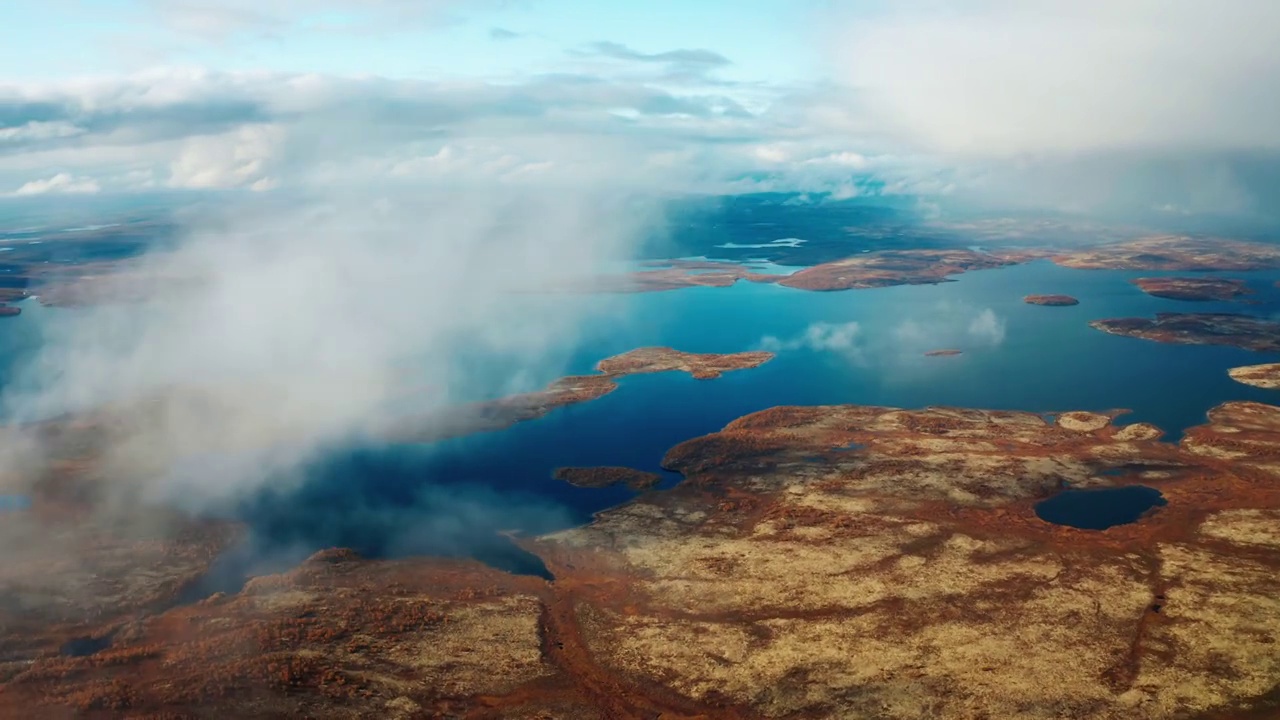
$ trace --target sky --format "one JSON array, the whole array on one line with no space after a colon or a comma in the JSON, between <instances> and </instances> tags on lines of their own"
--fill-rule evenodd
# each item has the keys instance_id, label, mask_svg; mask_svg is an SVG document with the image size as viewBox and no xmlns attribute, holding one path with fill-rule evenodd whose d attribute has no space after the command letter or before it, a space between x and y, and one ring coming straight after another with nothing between
<instances>
[{"instance_id":1,"label":"sky","mask_svg":"<svg viewBox=\"0 0 1280 720\"><path fill-rule=\"evenodd\" d=\"M951 0L671 0L596 2L577 0L9 0L0 10L0 197L183 190L271 191L360 183L575 183L600 180L676 193L795 192L836 199L891 193L921 198L921 208L971 203L1083 214L1102 212L1276 218L1280 199L1280 83L1280 6L1268 0L1239 0L1223 7L1208 0Z\"/></svg>"},{"instance_id":2,"label":"sky","mask_svg":"<svg viewBox=\"0 0 1280 720\"><path fill-rule=\"evenodd\" d=\"M805 37L807 0L788 2L781 0L709 0L693 3L665 0L642 3L604 3L569 0L466 2L250 2L235 0L16 0L0 8L0 20L8 37L0 52L0 74L7 78L45 80L88 74L133 72L157 65L197 65L227 70L369 74L401 78L456 77L461 76L503 78L561 67L566 51L603 41L621 42L646 53L679 48L707 48L736 60L726 75L734 79L773 82L793 81L814 73L819 63Z\"/></svg>"}]
</instances>

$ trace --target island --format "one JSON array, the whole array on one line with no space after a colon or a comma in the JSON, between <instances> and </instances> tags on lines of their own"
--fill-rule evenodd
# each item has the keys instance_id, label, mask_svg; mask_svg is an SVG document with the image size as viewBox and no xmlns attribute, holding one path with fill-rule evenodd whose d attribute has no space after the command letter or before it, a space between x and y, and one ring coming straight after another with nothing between
<instances>
[{"instance_id":1,"label":"island","mask_svg":"<svg viewBox=\"0 0 1280 720\"><path fill-rule=\"evenodd\" d=\"M1273 269L1280 268L1280 245L1269 243L1245 241L1216 237L1199 237L1183 235L1157 235L1059 253L1052 257L1052 261L1061 266L1080 269L1179 271L1239 271Z\"/></svg>"},{"instance_id":2,"label":"island","mask_svg":"<svg viewBox=\"0 0 1280 720\"><path fill-rule=\"evenodd\" d=\"M1233 368L1228 371L1231 378L1241 383L1264 389L1280 389L1280 363L1273 363Z\"/></svg>"},{"instance_id":3,"label":"island","mask_svg":"<svg viewBox=\"0 0 1280 720\"><path fill-rule=\"evenodd\" d=\"M553 475L556 479L565 481L574 486L588 488L603 488L619 485L625 485L633 490L640 491L652 489L661 483L662 477L656 473L641 471L624 467L563 467L555 470Z\"/></svg>"},{"instance_id":4,"label":"island","mask_svg":"<svg viewBox=\"0 0 1280 720\"><path fill-rule=\"evenodd\" d=\"M1079 300L1069 295L1055 294L1047 294L1037 295L1036 294L1024 296L1023 301L1028 304L1044 306L1073 306L1079 304Z\"/></svg>"},{"instance_id":5,"label":"island","mask_svg":"<svg viewBox=\"0 0 1280 720\"><path fill-rule=\"evenodd\" d=\"M725 354L684 352L665 347L638 348L601 361L596 366L598 374L560 378L541 390L445 409L441 412L400 418L375 432L388 442L424 443L462 436L505 429L517 423L540 418L555 409L597 399L618 389L617 379L630 375L674 371L686 372L699 380L716 379L725 372L757 367L774 358L774 354L766 351L753 351Z\"/></svg>"},{"instance_id":6,"label":"island","mask_svg":"<svg viewBox=\"0 0 1280 720\"><path fill-rule=\"evenodd\" d=\"M966 249L919 249L869 252L803 269L778 281L781 286L812 291L832 291L875 288L902 285L936 284L950 281L950 276L972 271L1005 267L1026 261L1027 257L1016 252L990 253Z\"/></svg>"},{"instance_id":7,"label":"island","mask_svg":"<svg viewBox=\"0 0 1280 720\"><path fill-rule=\"evenodd\" d=\"M741 417L715 433L678 444L662 462L687 480L600 513L585 526L519 542L544 560L554 580L502 573L473 562L422 558L371 560L342 549L320 552L290 571L253 578L241 591L94 621L91 625L6 625L0 680L0 716L42 718L84 716L630 718L1072 718L1267 717L1279 710L1280 658L1280 465L1280 407L1234 401L1215 408L1176 444L1160 442L1160 429L1144 423L1118 426L1119 412L1041 414L956 408L902 409L864 406L778 407ZM1124 523L1095 531L1044 520L1036 508L1065 492L1131 488L1163 499ZM157 587L147 559L121 555L135 587ZM49 569L5 568L15 583Z\"/></svg>"},{"instance_id":8,"label":"island","mask_svg":"<svg viewBox=\"0 0 1280 720\"><path fill-rule=\"evenodd\" d=\"M1252 293L1244 280L1208 277L1159 277L1157 278L1140 278L1132 280L1144 293L1160 298L1185 301L1229 301Z\"/></svg>"},{"instance_id":9,"label":"island","mask_svg":"<svg viewBox=\"0 0 1280 720\"><path fill-rule=\"evenodd\" d=\"M1127 318L1105 319L1089 322L1092 327L1106 333L1173 344L1227 345L1255 351L1280 351L1280 322L1252 316L1230 313L1158 313L1154 320L1143 318Z\"/></svg>"},{"instance_id":10,"label":"island","mask_svg":"<svg viewBox=\"0 0 1280 720\"><path fill-rule=\"evenodd\" d=\"M13 317L21 314L21 308L6 304L0 303L0 317Z\"/></svg>"},{"instance_id":11,"label":"island","mask_svg":"<svg viewBox=\"0 0 1280 720\"><path fill-rule=\"evenodd\" d=\"M627 273L591 277L579 282L569 284L565 289L570 291L634 293L667 291L693 287L729 287L741 280L758 283L773 283L785 276L757 272L742 264L726 261L673 259L666 261L652 261L645 264L654 268Z\"/></svg>"},{"instance_id":12,"label":"island","mask_svg":"<svg viewBox=\"0 0 1280 720\"><path fill-rule=\"evenodd\" d=\"M687 353L664 347L636 349L601 361L597 364L597 370L607 376L620 377L628 375L672 371L686 372L696 379L716 379L724 372L758 367L774 358L774 353L766 351L751 351L726 354L704 353Z\"/></svg>"},{"instance_id":13,"label":"island","mask_svg":"<svg viewBox=\"0 0 1280 720\"><path fill-rule=\"evenodd\" d=\"M938 349L925 352L923 356L930 357L949 357L961 355L963 351L958 349Z\"/></svg>"}]
</instances>

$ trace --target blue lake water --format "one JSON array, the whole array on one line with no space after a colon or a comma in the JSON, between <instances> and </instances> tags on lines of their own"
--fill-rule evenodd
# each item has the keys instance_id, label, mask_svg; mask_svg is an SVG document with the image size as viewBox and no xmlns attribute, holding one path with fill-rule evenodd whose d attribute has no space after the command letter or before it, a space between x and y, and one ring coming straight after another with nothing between
<instances>
[{"instance_id":1,"label":"blue lake water","mask_svg":"<svg viewBox=\"0 0 1280 720\"><path fill-rule=\"evenodd\" d=\"M1114 526L1135 522L1146 512L1167 504L1160 492L1153 488L1142 486L1123 486L1125 487L1066 490L1037 504L1035 510L1038 517L1050 523L1091 530L1103 530Z\"/></svg>"},{"instance_id":2,"label":"blue lake water","mask_svg":"<svg viewBox=\"0 0 1280 720\"><path fill-rule=\"evenodd\" d=\"M372 554L442 553L475 555L504 567L529 570L528 560L494 537L499 530L544 533L590 520L591 514L632 497L626 488L580 489L550 478L558 466L622 465L657 472L664 453L678 442L718 430L736 417L777 405L857 403L911 408L944 405L1035 411L1131 409L1120 422L1147 421L1164 428L1174 441L1184 429L1204 422L1206 410L1226 400L1278 401L1280 394L1235 383L1226 373L1232 367L1280 360L1276 355L1224 347L1167 345L1108 335L1087 326L1092 319L1168 312L1240 312L1270 316L1280 311L1275 272L1228 273L1249 280L1261 304L1179 302L1146 296L1128 280L1157 273L1072 270L1038 262L957 276L956 281L937 285L818 293L744 282L730 288L703 288L609 297L616 318L588 327L577 346L563 349L562 362L530 379L533 388L566 373L589 373L600 359L642 346L663 345L694 352L733 352L769 346L779 355L766 365L702 382L674 372L625 378L613 394L502 431L425 446L344 451L315 464L301 491L252 498L240 511L263 542L290 557L341 544ZM1071 294L1082 301L1074 307L1038 307L1021 302L1024 294ZM0 352L23 344L23 318L0 324ZM955 347L965 354L953 357L923 357L924 351ZM556 296L538 302L592 303L592 296ZM497 376L517 369L493 367Z\"/></svg>"}]
</instances>

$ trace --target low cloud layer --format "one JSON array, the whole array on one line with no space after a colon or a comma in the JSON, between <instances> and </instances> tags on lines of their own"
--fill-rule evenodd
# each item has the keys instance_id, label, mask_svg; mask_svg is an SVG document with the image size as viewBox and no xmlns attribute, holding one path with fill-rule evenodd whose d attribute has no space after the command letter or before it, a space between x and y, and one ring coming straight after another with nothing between
<instances>
[{"instance_id":1,"label":"low cloud layer","mask_svg":"<svg viewBox=\"0 0 1280 720\"><path fill-rule=\"evenodd\" d=\"M131 271L130 280L161 291L154 302L42 314L43 346L6 389L6 414L21 421L45 418L70 410L107 406L128 407L135 424L121 427L106 462L114 475L150 484L164 498L197 504L233 501L274 477L286 477L325 449L374 441L397 417L500 391L511 377L478 372L469 357L554 378L583 330L609 313L608 300L586 304L536 292L628 256L661 219L661 205L638 191L597 186L571 189L482 191L479 187L449 192L382 188L277 202L239 204L185 218L186 232L176 249L149 254Z\"/></svg>"},{"instance_id":2,"label":"low cloud layer","mask_svg":"<svg viewBox=\"0 0 1280 720\"><path fill-rule=\"evenodd\" d=\"M105 193L165 187L187 189L268 189L394 180L433 180L441 183L511 181L578 183L589 177L642 186L686 161L709 153L718 157L709 174L685 178L686 183L718 183L746 168L746 154L736 148L750 143L769 123L748 113L731 96L711 91L677 93L648 83L644 77L616 81L592 74L534 77L517 83L417 81L307 75L161 70L133 76L30 86L0 86L0 186L16 187L57 173L93 177Z\"/></svg>"},{"instance_id":3,"label":"low cloud layer","mask_svg":"<svg viewBox=\"0 0 1280 720\"><path fill-rule=\"evenodd\" d=\"M1276 220L1276 177L1280 164L1280 84L1269 81L1280 72L1280 5L1264 0L1243 0L1227 4L1198 0L1067 1L965 0L958 2L891 3L840 15L828 37L835 70L850 89L841 122L850 134L932 158L923 175L953 174L957 199L1081 212L1247 215Z\"/></svg>"},{"instance_id":4,"label":"low cloud layer","mask_svg":"<svg viewBox=\"0 0 1280 720\"><path fill-rule=\"evenodd\" d=\"M848 20L839 53L848 81L860 90L867 112L880 120L883 128L898 128L908 140L942 152L993 155L1074 153L1123 149L1243 150L1280 148L1280 87L1265 81L1280 72L1280 6L1266 0L1243 0L1226 4L1197 0L1068 1L964 0L953 3L897 3L878 14Z\"/></svg>"}]
</instances>

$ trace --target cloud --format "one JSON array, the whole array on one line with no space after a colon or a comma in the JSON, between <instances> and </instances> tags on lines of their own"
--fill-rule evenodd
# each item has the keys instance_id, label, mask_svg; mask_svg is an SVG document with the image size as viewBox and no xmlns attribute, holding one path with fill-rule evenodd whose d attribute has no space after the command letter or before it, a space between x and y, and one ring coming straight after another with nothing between
<instances>
[{"instance_id":1,"label":"cloud","mask_svg":"<svg viewBox=\"0 0 1280 720\"><path fill-rule=\"evenodd\" d=\"M967 305L949 302L939 302L931 308L927 315L912 317L902 320L892 332L895 350L903 355L916 356L925 351L949 348L996 347L1003 344L1006 334L1006 321L989 308L977 310Z\"/></svg>"},{"instance_id":2,"label":"cloud","mask_svg":"<svg viewBox=\"0 0 1280 720\"><path fill-rule=\"evenodd\" d=\"M705 49L680 49L654 53L646 53L638 51L620 43L612 42L597 42L580 51L581 55L604 57L628 62L655 63L688 67L698 66L708 68L724 67L731 64L730 60L721 54Z\"/></svg>"},{"instance_id":3,"label":"cloud","mask_svg":"<svg viewBox=\"0 0 1280 720\"><path fill-rule=\"evenodd\" d=\"M973 339L991 346L996 346L1003 343L1005 336L1005 321L997 317L993 310L986 308L970 321L968 328L968 335Z\"/></svg>"},{"instance_id":4,"label":"cloud","mask_svg":"<svg viewBox=\"0 0 1280 720\"><path fill-rule=\"evenodd\" d=\"M59 173L46 179L34 180L25 183L12 193L13 196L27 196L62 193L71 194L90 194L99 192L101 188L98 182L91 178L77 177L67 173Z\"/></svg>"},{"instance_id":5,"label":"cloud","mask_svg":"<svg viewBox=\"0 0 1280 720\"><path fill-rule=\"evenodd\" d=\"M859 354L860 325L856 322L839 323L815 322L807 327L804 332L795 337L783 340L773 336L766 336L759 343L761 349L777 352L805 349L816 352L837 352L848 355L855 356Z\"/></svg>"},{"instance_id":6,"label":"cloud","mask_svg":"<svg viewBox=\"0 0 1280 720\"><path fill-rule=\"evenodd\" d=\"M850 20L839 36L841 67L880 129L899 128L909 140L939 151L991 155L1070 153L1142 148L1237 150L1280 147L1274 128L1280 123L1280 88L1260 80L1280 74L1280 56L1269 50L1280 44L1280 6L1266 0L1241 0L1227 6L1202 0L1132 0L1120 3L1097 0L1052 0L1030 4L1013 0L964 0L956 3L908 3L891 5L878 14Z\"/></svg>"},{"instance_id":7,"label":"cloud","mask_svg":"<svg viewBox=\"0 0 1280 720\"><path fill-rule=\"evenodd\" d=\"M274 154L279 151L283 133L280 128L269 125L246 125L233 132L215 136L192 137L184 142L177 158L171 163L169 185L176 188L220 189L235 188L247 188L253 190L270 190L279 183L269 175Z\"/></svg>"},{"instance_id":8,"label":"cloud","mask_svg":"<svg viewBox=\"0 0 1280 720\"><path fill-rule=\"evenodd\" d=\"M488 34L491 40L498 41L505 41L521 39L526 35L501 27L491 27Z\"/></svg>"},{"instance_id":9,"label":"cloud","mask_svg":"<svg viewBox=\"0 0 1280 720\"><path fill-rule=\"evenodd\" d=\"M951 175L957 186L955 202L984 207L1029 207L1074 213L1146 215L1151 207L1174 205L1198 213L1245 216L1279 223L1277 177L1280 167L1280 85L1267 81L1280 73L1280 7L1269 0L1242 0L1226 6L1206 0L1048 0L1028 3L1015 0L961 0L957 2L888 3L835 17L827 36L833 69L848 87L825 104L824 117L855 142L928 157L931 165L913 171L919 177Z\"/></svg>"},{"instance_id":10,"label":"cloud","mask_svg":"<svg viewBox=\"0 0 1280 720\"><path fill-rule=\"evenodd\" d=\"M419 413L502 389L509 377L484 371L489 367L514 367L547 379L559 375L581 332L608 316L610 302L583 304L558 295L528 295L527 290L557 285L630 255L662 215L652 195L595 181L586 186L552 188L474 186L445 191L381 184L307 196L241 198L226 208L185 213L177 247L146 255L130 273L142 287L183 287L148 304L98 307L57 315L41 327L44 342L9 385L4 399L8 417L24 421L92 407L132 408L111 445L105 465L125 485L136 482L149 497L201 507L221 507L259 491L267 483L300 482L307 464L325 452L375 441L400 414Z\"/></svg>"},{"instance_id":11,"label":"cloud","mask_svg":"<svg viewBox=\"0 0 1280 720\"><path fill-rule=\"evenodd\" d=\"M733 98L719 93L669 92L640 79L616 80L590 75L549 75L506 84L469 81L439 82L271 73L217 73L199 70L165 70L121 78L94 79L33 86L0 86L0 120L8 127L75 127L80 132L16 132L0 146L0 180L19 184L50 165L98 179L105 191L119 189L108 181L131 173L148 172L179 188L247 188L278 184L282 188L306 186L323 179L362 182L352 171L360 168L382 179L391 166L454 152L455 164L469 157L512 180L512 171L489 156L510 157L524 167L550 167L556 175L605 175L617 169L616 148L626 145L633 174L658 170L675 153L717 154L706 182L720 182L740 169L732 147L766 130L767 121L746 112ZM474 176L483 168L471 167L464 174Z\"/></svg>"},{"instance_id":12,"label":"cloud","mask_svg":"<svg viewBox=\"0 0 1280 720\"><path fill-rule=\"evenodd\" d=\"M9 143L28 142L72 137L84 133L83 129L70 122L64 121L45 122L33 120L20 126L6 127L0 127L0 143Z\"/></svg>"},{"instance_id":13,"label":"cloud","mask_svg":"<svg viewBox=\"0 0 1280 720\"><path fill-rule=\"evenodd\" d=\"M601 41L571 51L569 55L584 61L587 66L599 66L616 72L620 71L639 77L650 75L650 81L670 85L735 87L736 83L716 78L716 72L733 64L731 60L719 53L706 49L677 49L652 53L643 52L621 43Z\"/></svg>"}]
</instances>

